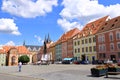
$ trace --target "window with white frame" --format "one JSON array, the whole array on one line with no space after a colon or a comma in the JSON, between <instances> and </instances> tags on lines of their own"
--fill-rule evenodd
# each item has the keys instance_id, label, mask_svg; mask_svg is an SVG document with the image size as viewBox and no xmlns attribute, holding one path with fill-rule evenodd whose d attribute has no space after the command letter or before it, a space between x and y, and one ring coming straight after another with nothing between
<instances>
[{"instance_id":1,"label":"window with white frame","mask_svg":"<svg viewBox=\"0 0 120 80\"><path fill-rule=\"evenodd\" d=\"M102 47L103 46L99 45L99 51L102 51Z\"/></svg>"},{"instance_id":2,"label":"window with white frame","mask_svg":"<svg viewBox=\"0 0 120 80\"><path fill-rule=\"evenodd\" d=\"M120 32L118 30L116 33L116 39L119 40L120 38Z\"/></svg>"},{"instance_id":3,"label":"window with white frame","mask_svg":"<svg viewBox=\"0 0 120 80\"><path fill-rule=\"evenodd\" d=\"M99 43L102 42L102 36L100 34L98 37L98 41Z\"/></svg>"},{"instance_id":4,"label":"window with white frame","mask_svg":"<svg viewBox=\"0 0 120 80\"><path fill-rule=\"evenodd\" d=\"M113 41L113 35L112 31L109 35L109 40L112 41Z\"/></svg>"},{"instance_id":5,"label":"window with white frame","mask_svg":"<svg viewBox=\"0 0 120 80\"><path fill-rule=\"evenodd\" d=\"M120 49L120 42L117 43L117 48Z\"/></svg>"},{"instance_id":6,"label":"window with white frame","mask_svg":"<svg viewBox=\"0 0 120 80\"><path fill-rule=\"evenodd\" d=\"M102 51L105 51L106 49L106 47L104 43L102 46Z\"/></svg>"},{"instance_id":7,"label":"window with white frame","mask_svg":"<svg viewBox=\"0 0 120 80\"><path fill-rule=\"evenodd\" d=\"M105 37L106 36L102 35L102 42L105 42Z\"/></svg>"},{"instance_id":8,"label":"window with white frame","mask_svg":"<svg viewBox=\"0 0 120 80\"><path fill-rule=\"evenodd\" d=\"M75 53L77 53L77 49L75 49Z\"/></svg>"},{"instance_id":9,"label":"window with white frame","mask_svg":"<svg viewBox=\"0 0 120 80\"><path fill-rule=\"evenodd\" d=\"M114 43L110 43L110 50L114 50Z\"/></svg>"}]
</instances>

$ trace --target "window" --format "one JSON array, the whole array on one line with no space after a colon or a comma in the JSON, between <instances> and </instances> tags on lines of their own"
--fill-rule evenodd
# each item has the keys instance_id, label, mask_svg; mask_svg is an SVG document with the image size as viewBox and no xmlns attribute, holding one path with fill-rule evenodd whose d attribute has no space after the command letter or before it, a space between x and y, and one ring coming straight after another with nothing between
<instances>
[{"instance_id":1,"label":"window","mask_svg":"<svg viewBox=\"0 0 120 80\"><path fill-rule=\"evenodd\" d=\"M120 32L116 32L116 39L119 40L120 38Z\"/></svg>"},{"instance_id":2,"label":"window","mask_svg":"<svg viewBox=\"0 0 120 80\"><path fill-rule=\"evenodd\" d=\"M94 36L93 38L93 42L96 42L96 38Z\"/></svg>"},{"instance_id":3,"label":"window","mask_svg":"<svg viewBox=\"0 0 120 80\"><path fill-rule=\"evenodd\" d=\"M113 33L110 33L109 36L110 41L113 41Z\"/></svg>"},{"instance_id":4,"label":"window","mask_svg":"<svg viewBox=\"0 0 120 80\"><path fill-rule=\"evenodd\" d=\"M82 48L82 52L84 52L84 48Z\"/></svg>"},{"instance_id":5,"label":"window","mask_svg":"<svg viewBox=\"0 0 120 80\"><path fill-rule=\"evenodd\" d=\"M80 52L80 48L78 48L78 54Z\"/></svg>"},{"instance_id":6,"label":"window","mask_svg":"<svg viewBox=\"0 0 120 80\"><path fill-rule=\"evenodd\" d=\"M117 48L120 49L120 43L117 43Z\"/></svg>"},{"instance_id":7,"label":"window","mask_svg":"<svg viewBox=\"0 0 120 80\"><path fill-rule=\"evenodd\" d=\"M91 38L89 38L89 43L91 43Z\"/></svg>"},{"instance_id":8,"label":"window","mask_svg":"<svg viewBox=\"0 0 120 80\"><path fill-rule=\"evenodd\" d=\"M86 52L88 52L88 47L86 47Z\"/></svg>"},{"instance_id":9,"label":"window","mask_svg":"<svg viewBox=\"0 0 120 80\"><path fill-rule=\"evenodd\" d=\"M92 51L92 47L90 45L89 50L91 53Z\"/></svg>"},{"instance_id":10,"label":"window","mask_svg":"<svg viewBox=\"0 0 120 80\"><path fill-rule=\"evenodd\" d=\"M93 46L93 51L96 51L96 46Z\"/></svg>"},{"instance_id":11,"label":"window","mask_svg":"<svg viewBox=\"0 0 120 80\"><path fill-rule=\"evenodd\" d=\"M112 42L110 45L110 50L114 50L114 44Z\"/></svg>"},{"instance_id":12,"label":"window","mask_svg":"<svg viewBox=\"0 0 120 80\"><path fill-rule=\"evenodd\" d=\"M80 45L80 41L78 41L78 45Z\"/></svg>"},{"instance_id":13,"label":"window","mask_svg":"<svg viewBox=\"0 0 120 80\"><path fill-rule=\"evenodd\" d=\"M74 42L75 47L76 46L76 42Z\"/></svg>"},{"instance_id":14,"label":"window","mask_svg":"<svg viewBox=\"0 0 120 80\"><path fill-rule=\"evenodd\" d=\"M84 44L84 40L82 40L82 44Z\"/></svg>"},{"instance_id":15,"label":"window","mask_svg":"<svg viewBox=\"0 0 120 80\"><path fill-rule=\"evenodd\" d=\"M102 47L102 51L105 51L106 49L105 44L103 44Z\"/></svg>"},{"instance_id":16,"label":"window","mask_svg":"<svg viewBox=\"0 0 120 80\"><path fill-rule=\"evenodd\" d=\"M85 41L86 45L88 42L86 38Z\"/></svg>"},{"instance_id":17,"label":"window","mask_svg":"<svg viewBox=\"0 0 120 80\"><path fill-rule=\"evenodd\" d=\"M106 58L106 54L104 52L103 54L103 58Z\"/></svg>"},{"instance_id":18,"label":"window","mask_svg":"<svg viewBox=\"0 0 120 80\"><path fill-rule=\"evenodd\" d=\"M106 58L106 54L104 53L100 53L99 56L101 58Z\"/></svg>"},{"instance_id":19,"label":"window","mask_svg":"<svg viewBox=\"0 0 120 80\"><path fill-rule=\"evenodd\" d=\"M103 46L99 45L99 51L102 51L102 47Z\"/></svg>"},{"instance_id":20,"label":"window","mask_svg":"<svg viewBox=\"0 0 120 80\"><path fill-rule=\"evenodd\" d=\"M102 38L101 37L103 36L99 35L98 37L98 41L99 43L102 42Z\"/></svg>"},{"instance_id":21,"label":"window","mask_svg":"<svg viewBox=\"0 0 120 80\"><path fill-rule=\"evenodd\" d=\"M120 52L118 52L118 58L120 58Z\"/></svg>"},{"instance_id":22,"label":"window","mask_svg":"<svg viewBox=\"0 0 120 80\"><path fill-rule=\"evenodd\" d=\"M77 49L75 49L75 53L77 53Z\"/></svg>"},{"instance_id":23,"label":"window","mask_svg":"<svg viewBox=\"0 0 120 80\"><path fill-rule=\"evenodd\" d=\"M105 42L105 37L106 36L102 35L102 42Z\"/></svg>"}]
</instances>

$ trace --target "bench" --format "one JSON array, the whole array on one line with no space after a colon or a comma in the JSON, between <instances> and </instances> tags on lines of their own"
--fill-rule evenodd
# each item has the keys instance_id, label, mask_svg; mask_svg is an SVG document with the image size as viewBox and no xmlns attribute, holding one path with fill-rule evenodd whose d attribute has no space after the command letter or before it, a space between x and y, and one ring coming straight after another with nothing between
<instances>
[{"instance_id":1,"label":"bench","mask_svg":"<svg viewBox=\"0 0 120 80\"><path fill-rule=\"evenodd\" d=\"M111 74L111 75L114 74L112 75L119 74L120 74L120 72L107 72L106 74L106 78L108 78L108 75Z\"/></svg>"}]
</instances>

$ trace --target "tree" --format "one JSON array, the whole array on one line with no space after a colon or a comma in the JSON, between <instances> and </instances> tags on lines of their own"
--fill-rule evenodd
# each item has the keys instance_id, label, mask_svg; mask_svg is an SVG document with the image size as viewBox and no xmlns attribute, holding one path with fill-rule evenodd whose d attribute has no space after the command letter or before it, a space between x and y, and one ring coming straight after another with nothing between
<instances>
[{"instance_id":1,"label":"tree","mask_svg":"<svg viewBox=\"0 0 120 80\"><path fill-rule=\"evenodd\" d=\"M24 63L28 63L30 60L30 59L27 55L23 55L18 58L19 62L22 62L24 65Z\"/></svg>"}]
</instances>

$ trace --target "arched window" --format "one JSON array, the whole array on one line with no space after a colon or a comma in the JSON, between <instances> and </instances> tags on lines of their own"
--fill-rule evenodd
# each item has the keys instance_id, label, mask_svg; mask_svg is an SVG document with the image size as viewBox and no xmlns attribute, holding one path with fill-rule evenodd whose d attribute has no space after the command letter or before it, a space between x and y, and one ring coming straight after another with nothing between
<instances>
[{"instance_id":1,"label":"arched window","mask_svg":"<svg viewBox=\"0 0 120 80\"><path fill-rule=\"evenodd\" d=\"M114 50L114 43L111 43L110 46L110 50Z\"/></svg>"}]
</instances>

